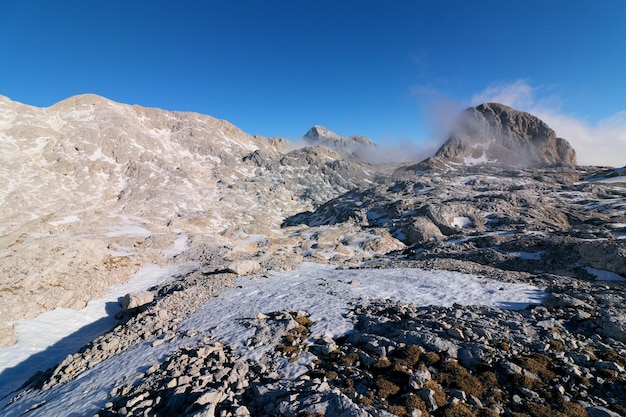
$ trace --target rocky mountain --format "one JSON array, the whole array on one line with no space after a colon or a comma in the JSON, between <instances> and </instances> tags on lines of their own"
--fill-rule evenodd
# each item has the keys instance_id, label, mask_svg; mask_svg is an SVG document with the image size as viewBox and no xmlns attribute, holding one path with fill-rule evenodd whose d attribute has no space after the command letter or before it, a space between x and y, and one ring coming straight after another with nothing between
<instances>
[{"instance_id":1,"label":"rocky mountain","mask_svg":"<svg viewBox=\"0 0 626 417\"><path fill-rule=\"evenodd\" d=\"M370 160L370 153L376 146L376 144L364 136L360 135L346 136L340 136L333 132L322 126L313 126L303 137L303 141L307 144L313 146L325 146L337 152L345 158L366 161Z\"/></svg>"},{"instance_id":2,"label":"rocky mountain","mask_svg":"<svg viewBox=\"0 0 626 417\"><path fill-rule=\"evenodd\" d=\"M448 163L478 164L483 163L495 163L507 166L527 167L556 164L563 165L576 165L576 155L574 150L566 140L558 137L554 131L544 122L529 113L518 111L498 103L486 103L466 110L459 117L451 135L436 153L433 159L426 162L436 165Z\"/></svg>"},{"instance_id":3,"label":"rocky mountain","mask_svg":"<svg viewBox=\"0 0 626 417\"><path fill-rule=\"evenodd\" d=\"M369 183L374 174L370 167L355 161L347 161L328 148L305 148L289 151L285 140L251 136L225 121L194 113L180 113L120 104L95 95L84 95L70 98L46 109L15 103L4 97L0 99L0 315L0 345L14 342L9 322L30 317L57 307L80 308L111 285L125 280L147 262L163 265L170 262L177 242L179 246L231 244L234 253L256 247L254 236L263 235L269 244L286 238L272 231L279 228L285 217L316 206L357 186Z\"/></svg>"},{"instance_id":4,"label":"rocky mountain","mask_svg":"<svg viewBox=\"0 0 626 417\"><path fill-rule=\"evenodd\" d=\"M492 102L465 111L458 127L433 158L394 170L365 163L356 150L375 146L363 137L341 137L317 125L305 135L306 146L295 149L286 140L248 135L227 122L199 114L170 112L116 103L95 95L76 96L48 108L35 108L0 97L0 319L3 345L14 342L13 323L57 307L79 308L113 284L123 282L147 263L178 267L172 279L124 297L118 325L82 347L77 345L60 363L33 376L23 387L0 384L0 415L49 415L61 412L89 415L289 416L306 415L369 416L618 416L626 414L626 168L579 167L570 145L536 117ZM472 305L472 301L504 294L511 285L537 295L532 303L513 300L496 305ZM0 372L0 383L29 366L27 362ZM403 296L430 292L434 294L424 306ZM436 299L457 294L462 301L439 305ZM339 326L324 315L331 310L345 321ZM427 281L410 281L415 274ZM451 285L458 276L464 284Z\"/></svg>"}]
</instances>

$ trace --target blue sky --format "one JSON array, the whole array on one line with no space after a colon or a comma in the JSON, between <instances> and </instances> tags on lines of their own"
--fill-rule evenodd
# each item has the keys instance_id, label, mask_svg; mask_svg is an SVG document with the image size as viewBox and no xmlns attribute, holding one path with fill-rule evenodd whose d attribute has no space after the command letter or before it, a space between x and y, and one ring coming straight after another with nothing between
<instances>
[{"instance_id":1,"label":"blue sky","mask_svg":"<svg viewBox=\"0 0 626 417\"><path fill-rule=\"evenodd\" d=\"M557 127L561 124L587 130L587 135L602 135L608 124L615 143L626 139L626 57L626 2L621 0L581 1L532 0L438 1L256 1L248 0L218 1L74 1L0 0L0 93L16 101L43 107L76 94L96 93L116 101L171 110L195 111L228 120L249 133L297 139L316 123L344 135L363 134L380 143L422 143L445 140L445 125L458 110L495 97L520 109L545 115L557 134L567 138ZM588 145L604 139L586 137Z\"/></svg>"}]
</instances>

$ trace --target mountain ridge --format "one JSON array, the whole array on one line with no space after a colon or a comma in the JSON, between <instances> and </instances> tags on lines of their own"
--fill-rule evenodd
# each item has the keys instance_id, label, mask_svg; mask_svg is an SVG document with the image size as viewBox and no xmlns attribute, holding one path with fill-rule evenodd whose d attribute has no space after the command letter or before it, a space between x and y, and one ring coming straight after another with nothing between
<instances>
[{"instance_id":1,"label":"mountain ridge","mask_svg":"<svg viewBox=\"0 0 626 417\"><path fill-rule=\"evenodd\" d=\"M269 229L282 223L282 214L308 209L372 177L366 166L355 162L343 162L338 154L317 155L310 149L289 151L286 141L249 135L226 121L192 112L174 112L116 103L94 94L71 97L44 109L6 100L2 105L0 131L2 135L0 173L1 250L0 273L7 278L0 284L12 291L1 291L0 322L28 317L59 306L78 308L111 285L126 279L145 262L170 263L165 253L181 233L218 236L217 240L258 231L272 235ZM29 276L37 276L43 286L39 293L32 293L24 284ZM260 164L254 164L245 157L257 151L274 156ZM3 324L0 340L4 343L14 340L9 326ZM28 294L32 302L13 303L6 298ZM73 279L75 273L92 282L85 286ZM234 244L234 251L240 250L247 251L246 245ZM82 248L91 248L92 257Z\"/></svg>"}]
</instances>

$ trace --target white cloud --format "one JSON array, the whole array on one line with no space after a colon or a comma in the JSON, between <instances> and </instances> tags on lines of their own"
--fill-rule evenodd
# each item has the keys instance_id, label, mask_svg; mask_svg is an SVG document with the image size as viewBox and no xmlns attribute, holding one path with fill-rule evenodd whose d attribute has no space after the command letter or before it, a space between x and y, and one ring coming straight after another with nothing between
<instances>
[{"instance_id":1,"label":"white cloud","mask_svg":"<svg viewBox=\"0 0 626 417\"><path fill-rule=\"evenodd\" d=\"M576 151L578 163L582 165L596 165L620 167L626 165L626 110L607 117L594 124L588 122L562 112L558 104L558 98L554 96L540 96L545 91L540 87L535 87L522 80L518 80L511 83L505 83L493 84L472 97L472 105L488 102L498 102L520 110L528 112L538 117L547 123L555 131L558 136L567 140Z\"/></svg>"},{"instance_id":2,"label":"white cloud","mask_svg":"<svg viewBox=\"0 0 626 417\"><path fill-rule=\"evenodd\" d=\"M528 84L523 80L518 80L512 83L506 83L492 84L484 90L474 95L471 100L472 105L476 105L488 102L497 102L518 109L528 108L534 104L536 92L535 94L536 89Z\"/></svg>"}]
</instances>

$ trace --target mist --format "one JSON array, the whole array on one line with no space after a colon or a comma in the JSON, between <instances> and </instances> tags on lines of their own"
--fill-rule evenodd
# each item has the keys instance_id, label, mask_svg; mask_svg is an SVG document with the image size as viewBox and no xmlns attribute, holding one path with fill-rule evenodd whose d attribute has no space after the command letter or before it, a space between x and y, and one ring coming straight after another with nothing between
<instances>
[{"instance_id":1,"label":"mist","mask_svg":"<svg viewBox=\"0 0 626 417\"><path fill-rule=\"evenodd\" d=\"M434 154L445 140L435 140L419 142L407 139L393 140L374 141L375 146L369 146L357 143L352 144L348 146L334 146L330 148L341 154L351 154L361 161L372 164L385 164L415 162L420 162ZM310 146L315 146L318 144L302 139L289 141L288 151Z\"/></svg>"},{"instance_id":2,"label":"mist","mask_svg":"<svg viewBox=\"0 0 626 417\"><path fill-rule=\"evenodd\" d=\"M382 164L412 162L419 162L433 155L442 143L432 141L421 143L417 143L407 140L403 140L398 142L390 142L376 143L376 147L361 147L354 152L362 161L373 164Z\"/></svg>"}]
</instances>

